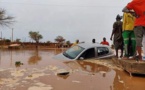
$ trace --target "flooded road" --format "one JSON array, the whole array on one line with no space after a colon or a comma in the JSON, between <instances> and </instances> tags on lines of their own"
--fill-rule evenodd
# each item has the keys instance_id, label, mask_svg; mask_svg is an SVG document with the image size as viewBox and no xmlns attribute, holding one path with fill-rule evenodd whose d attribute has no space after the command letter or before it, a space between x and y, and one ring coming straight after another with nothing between
<instances>
[{"instance_id":1,"label":"flooded road","mask_svg":"<svg viewBox=\"0 0 145 90\"><path fill-rule=\"evenodd\" d=\"M0 90L145 90L145 76L131 76L120 68L119 68L112 64L111 60L94 60L74 61L68 61L62 60L64 61L53 59L53 56L61 52L61 50L55 50L52 49L48 50L37 50L39 51L33 50L1 50L0 53ZM57 74L62 72L68 72L68 74L62 75Z\"/></svg>"}]
</instances>

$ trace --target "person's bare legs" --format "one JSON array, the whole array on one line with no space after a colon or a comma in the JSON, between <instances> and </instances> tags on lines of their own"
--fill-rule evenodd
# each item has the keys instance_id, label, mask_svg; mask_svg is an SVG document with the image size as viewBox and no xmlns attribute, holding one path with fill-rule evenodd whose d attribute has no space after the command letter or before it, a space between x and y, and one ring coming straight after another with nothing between
<instances>
[{"instance_id":1,"label":"person's bare legs","mask_svg":"<svg viewBox=\"0 0 145 90\"><path fill-rule=\"evenodd\" d=\"M118 49L116 49L116 56L118 59Z\"/></svg>"},{"instance_id":2,"label":"person's bare legs","mask_svg":"<svg viewBox=\"0 0 145 90\"><path fill-rule=\"evenodd\" d=\"M139 58L139 60L143 61L142 60L142 56L141 52L142 50L140 46L137 46L137 50Z\"/></svg>"},{"instance_id":3,"label":"person's bare legs","mask_svg":"<svg viewBox=\"0 0 145 90\"><path fill-rule=\"evenodd\" d=\"M121 52L120 58L124 57L123 56L123 49L122 47Z\"/></svg>"}]
</instances>

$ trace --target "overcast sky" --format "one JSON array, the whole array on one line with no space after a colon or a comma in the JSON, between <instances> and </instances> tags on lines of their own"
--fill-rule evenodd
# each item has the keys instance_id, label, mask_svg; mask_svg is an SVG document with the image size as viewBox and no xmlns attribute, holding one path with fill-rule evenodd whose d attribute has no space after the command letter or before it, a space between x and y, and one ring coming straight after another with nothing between
<instances>
[{"instance_id":1,"label":"overcast sky","mask_svg":"<svg viewBox=\"0 0 145 90\"><path fill-rule=\"evenodd\" d=\"M15 23L8 28L6 27L0 27L0 31L2 32L2 37L5 38L11 39L12 35L12 27L13 29L13 39L21 39L21 41L30 41L29 35L29 31L39 31L39 32L43 37L42 42L50 41L54 43L54 39L58 36L62 36L67 40L72 41L70 42L75 42L76 39L79 39L80 41L91 42L93 38L95 38L97 42L101 42L102 38L105 36L111 45L113 43L110 41L110 37L112 30L112 26L115 20L117 14L123 15L122 14L122 9L127 3L131 1L132 0L0 0L0 8L4 8L7 12L6 11L7 14L15 17Z\"/></svg>"}]
</instances>

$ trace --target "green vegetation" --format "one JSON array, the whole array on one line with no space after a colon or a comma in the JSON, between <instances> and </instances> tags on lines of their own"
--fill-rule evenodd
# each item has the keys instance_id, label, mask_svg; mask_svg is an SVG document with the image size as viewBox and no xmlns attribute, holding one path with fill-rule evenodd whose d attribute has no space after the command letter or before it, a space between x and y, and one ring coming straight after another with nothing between
<instances>
[{"instance_id":1,"label":"green vegetation","mask_svg":"<svg viewBox=\"0 0 145 90\"><path fill-rule=\"evenodd\" d=\"M39 40L43 38L44 37L40 34L38 33L40 32L36 32L30 31L29 34L30 38L36 42L36 49L38 49Z\"/></svg>"}]
</instances>

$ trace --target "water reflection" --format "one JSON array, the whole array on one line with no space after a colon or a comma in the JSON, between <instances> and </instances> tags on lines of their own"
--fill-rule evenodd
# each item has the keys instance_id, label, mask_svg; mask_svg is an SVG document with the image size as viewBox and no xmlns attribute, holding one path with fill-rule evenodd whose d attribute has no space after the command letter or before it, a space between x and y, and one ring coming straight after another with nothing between
<instances>
[{"instance_id":1,"label":"water reflection","mask_svg":"<svg viewBox=\"0 0 145 90\"><path fill-rule=\"evenodd\" d=\"M39 57L39 50L36 49L34 53L34 55L29 58L28 63L29 65L38 64L38 62L42 59L40 55Z\"/></svg>"},{"instance_id":2,"label":"water reflection","mask_svg":"<svg viewBox=\"0 0 145 90\"><path fill-rule=\"evenodd\" d=\"M101 65L94 63L90 62L83 60L85 61L71 61L63 62L73 70L81 69L81 70L90 73L88 74L93 74L94 75L96 73L102 73L103 75L101 76L105 77L106 76L106 72L112 71L111 70L111 69L102 65Z\"/></svg>"},{"instance_id":3,"label":"water reflection","mask_svg":"<svg viewBox=\"0 0 145 90\"><path fill-rule=\"evenodd\" d=\"M67 49L65 48L55 48L55 55L65 51Z\"/></svg>"},{"instance_id":4,"label":"water reflection","mask_svg":"<svg viewBox=\"0 0 145 90\"><path fill-rule=\"evenodd\" d=\"M108 67L91 62L87 61L69 61L64 63L68 66L72 68L71 69L75 70L77 69L81 69L81 70L89 73L89 75L93 75L98 77L96 78L100 78L99 81L100 82L104 82L104 84L100 86L107 86L108 83L109 88L105 88L101 90L144 90L145 86L144 83L145 85L144 79L145 81L145 75L144 77L136 76L130 77L130 76L127 72L118 70L116 69L113 70ZM101 73L102 77L98 76L99 75L100 75ZM97 82L96 83L97 85ZM107 85L104 85L105 84Z\"/></svg>"},{"instance_id":5,"label":"water reflection","mask_svg":"<svg viewBox=\"0 0 145 90\"><path fill-rule=\"evenodd\" d=\"M61 50L56 51L51 49L52 50L38 50L40 51L34 50L4 50L0 51L0 76L1 82L5 83L6 84L0 84L1 86L3 85L2 90L6 90L7 87L10 88L9 90L11 90L11 87L12 84L10 80L17 79L15 78L19 79L12 85L17 85L15 84L19 83L19 85L15 86L15 90L19 90L23 84L26 88L22 90L25 90L31 86L36 86L34 85L37 81L38 83L40 82L48 85L52 85L56 90L103 90L144 90L145 88L145 77L136 76L130 77L129 74L119 70L113 69L109 68L111 67L103 66L106 64L97 64L97 60L92 61L94 60L76 61L78 60L72 61L60 61L52 59L52 58L55 54L60 52ZM69 71L69 74L58 75L57 76L55 72L59 72L60 71L65 71L63 72ZM26 77L33 78L35 78L36 75L37 77L35 80L26 80ZM64 87L67 86L71 86L71 88L69 87ZM24 83L27 81L27 85Z\"/></svg>"},{"instance_id":6,"label":"water reflection","mask_svg":"<svg viewBox=\"0 0 145 90\"><path fill-rule=\"evenodd\" d=\"M145 90L145 84L144 79L145 81L145 76L143 75L144 76L136 75L130 76L129 73L122 71L122 72L118 70L115 70L116 74L114 80L113 85L112 89L113 87L113 90Z\"/></svg>"},{"instance_id":7,"label":"water reflection","mask_svg":"<svg viewBox=\"0 0 145 90\"><path fill-rule=\"evenodd\" d=\"M56 90L107 90L144 90L145 86L144 84L145 78L145 77L136 76L130 77L129 74L119 70L115 70L108 67L104 66L100 64L94 63L98 60L93 60L89 62L89 60L79 61L61 61L53 60L52 58L54 54L55 50L50 49L52 50L38 50L40 51L34 50L0 50L0 78L6 78L11 79L12 75L16 75L19 80L19 81L15 83L20 83L15 90L25 90L23 89L22 89L21 85L25 85L23 81L26 81L26 77L32 78L36 75L40 75L42 77L37 77L37 79L33 80L29 80L26 82L30 83L30 81L34 81L41 82L46 84L50 84L56 88ZM56 72L63 71L65 72L68 71L71 73L64 75L56 75L55 70ZM11 85L11 83L8 84L7 82L3 80L3 82L6 82L5 86L3 90L5 90L5 87L9 87L8 85ZM72 88L63 86L66 85L71 85ZM53 67L49 68L51 67L49 66L55 66ZM60 50L58 50L59 54ZM24 65L21 64L24 63ZM26 86L29 87L29 85ZM24 76L19 76L22 75ZM59 87L62 86L64 87Z\"/></svg>"},{"instance_id":8,"label":"water reflection","mask_svg":"<svg viewBox=\"0 0 145 90\"><path fill-rule=\"evenodd\" d=\"M0 65L1 63L1 49L0 51Z\"/></svg>"},{"instance_id":9,"label":"water reflection","mask_svg":"<svg viewBox=\"0 0 145 90\"><path fill-rule=\"evenodd\" d=\"M11 60L10 66L12 66L13 58L13 53L11 49L10 51L10 62Z\"/></svg>"},{"instance_id":10,"label":"water reflection","mask_svg":"<svg viewBox=\"0 0 145 90\"><path fill-rule=\"evenodd\" d=\"M7 58L10 60L10 64L8 65L12 66L13 62L13 50L0 50L0 64L2 64L3 58L3 57L5 54L5 52L8 53L9 57ZM8 64L8 63L7 62L7 64Z\"/></svg>"}]
</instances>

